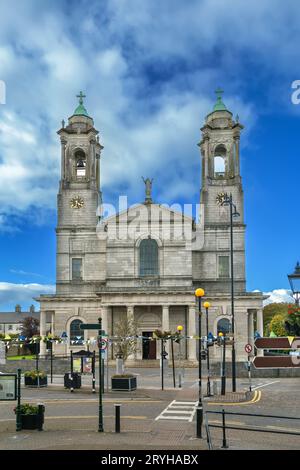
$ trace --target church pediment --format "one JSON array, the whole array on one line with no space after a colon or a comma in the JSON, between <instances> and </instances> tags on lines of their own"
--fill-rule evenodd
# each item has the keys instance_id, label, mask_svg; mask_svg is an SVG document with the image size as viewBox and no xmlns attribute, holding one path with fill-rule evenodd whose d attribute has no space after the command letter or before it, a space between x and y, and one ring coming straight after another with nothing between
<instances>
[{"instance_id":1,"label":"church pediment","mask_svg":"<svg viewBox=\"0 0 300 470\"><path fill-rule=\"evenodd\" d=\"M158 204L149 204L145 203L143 204L137 204L128 208L128 209L120 212L107 218L102 220L102 223L109 224L124 224L133 222L133 221L157 223L169 222L174 223L180 223L184 220L185 223L193 224L193 218L189 216L182 213L180 209L179 205L170 206Z\"/></svg>"}]
</instances>

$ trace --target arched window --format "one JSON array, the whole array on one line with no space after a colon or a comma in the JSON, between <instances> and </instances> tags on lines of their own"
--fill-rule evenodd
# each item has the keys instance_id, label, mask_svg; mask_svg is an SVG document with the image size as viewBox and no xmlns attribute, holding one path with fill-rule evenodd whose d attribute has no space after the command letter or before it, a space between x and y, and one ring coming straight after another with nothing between
<instances>
[{"instance_id":1,"label":"arched window","mask_svg":"<svg viewBox=\"0 0 300 470\"><path fill-rule=\"evenodd\" d=\"M141 241L139 249L139 260L140 264L139 269L140 276L144 277L147 276L159 276L158 261L158 247L157 243L154 239L145 239Z\"/></svg>"},{"instance_id":2,"label":"arched window","mask_svg":"<svg viewBox=\"0 0 300 470\"><path fill-rule=\"evenodd\" d=\"M221 331L221 333L226 334L230 332L231 331L231 327L230 320L226 318L223 318L219 320L217 326L217 336Z\"/></svg>"},{"instance_id":3,"label":"arched window","mask_svg":"<svg viewBox=\"0 0 300 470\"><path fill-rule=\"evenodd\" d=\"M222 145L218 145L215 150L214 155L214 176L218 178L221 178L225 176L226 168L225 164L226 154L226 148Z\"/></svg>"},{"instance_id":4,"label":"arched window","mask_svg":"<svg viewBox=\"0 0 300 470\"><path fill-rule=\"evenodd\" d=\"M86 158L85 154L82 150L78 150L75 154L76 172L76 176L79 177L84 177L86 174Z\"/></svg>"},{"instance_id":5,"label":"arched window","mask_svg":"<svg viewBox=\"0 0 300 470\"><path fill-rule=\"evenodd\" d=\"M72 321L70 325L70 341L76 341L76 344L83 344L84 334L84 330L82 330L80 329L80 325L84 322L80 321L82 320L76 319Z\"/></svg>"}]
</instances>

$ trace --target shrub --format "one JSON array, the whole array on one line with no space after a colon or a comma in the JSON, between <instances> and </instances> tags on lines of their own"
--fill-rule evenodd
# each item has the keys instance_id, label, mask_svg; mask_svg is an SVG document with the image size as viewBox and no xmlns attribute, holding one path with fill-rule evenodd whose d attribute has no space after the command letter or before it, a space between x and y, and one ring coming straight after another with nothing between
<instances>
[{"instance_id":1,"label":"shrub","mask_svg":"<svg viewBox=\"0 0 300 470\"><path fill-rule=\"evenodd\" d=\"M40 378L44 378L46 377L46 373L42 371L32 370L30 371L26 371L24 374L25 377L29 377L33 379Z\"/></svg>"},{"instance_id":2,"label":"shrub","mask_svg":"<svg viewBox=\"0 0 300 470\"><path fill-rule=\"evenodd\" d=\"M37 415L39 410L38 406L29 404L30 403L26 403L21 405L20 406L20 411L22 415ZM17 407L15 407L14 409L15 415L17 412ZM45 411L45 407L43 405L43 411Z\"/></svg>"}]
</instances>

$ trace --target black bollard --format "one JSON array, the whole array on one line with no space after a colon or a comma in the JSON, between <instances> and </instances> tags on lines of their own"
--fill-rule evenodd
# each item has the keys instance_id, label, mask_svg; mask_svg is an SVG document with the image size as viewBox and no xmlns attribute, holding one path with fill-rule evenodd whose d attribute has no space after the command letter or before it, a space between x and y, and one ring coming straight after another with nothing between
<instances>
[{"instance_id":1,"label":"black bollard","mask_svg":"<svg viewBox=\"0 0 300 470\"><path fill-rule=\"evenodd\" d=\"M38 425L38 431L42 431L43 430L44 418L44 412L45 408L43 404L38 404L38 418L39 416Z\"/></svg>"},{"instance_id":2,"label":"black bollard","mask_svg":"<svg viewBox=\"0 0 300 470\"><path fill-rule=\"evenodd\" d=\"M115 431L116 433L120 433L120 409L121 405L119 404L115 404Z\"/></svg>"}]
</instances>

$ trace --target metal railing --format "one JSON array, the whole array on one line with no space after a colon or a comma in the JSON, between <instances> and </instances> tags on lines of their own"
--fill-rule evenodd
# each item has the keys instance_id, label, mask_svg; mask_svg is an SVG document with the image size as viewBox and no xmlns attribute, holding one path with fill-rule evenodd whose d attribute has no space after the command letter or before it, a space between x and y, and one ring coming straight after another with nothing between
<instances>
[{"instance_id":1,"label":"metal railing","mask_svg":"<svg viewBox=\"0 0 300 470\"><path fill-rule=\"evenodd\" d=\"M291 435L300 437L300 429L293 431L287 430L283 428L281 429L268 429L261 427L256 427L244 425L238 425L226 424L226 415L235 416L243 416L261 418L266 418L286 420L296 420L300 421L300 417L282 416L277 415L261 414L225 411L223 408L222 411L207 410L205 416L205 423L207 438L208 449L213 451L212 438L211 440L210 428L217 428L222 429L222 444L221 448L225 449L229 448L226 432L229 429L234 430L265 433L278 434ZM219 424L209 423L208 416L210 414L222 415L222 422Z\"/></svg>"}]
</instances>

